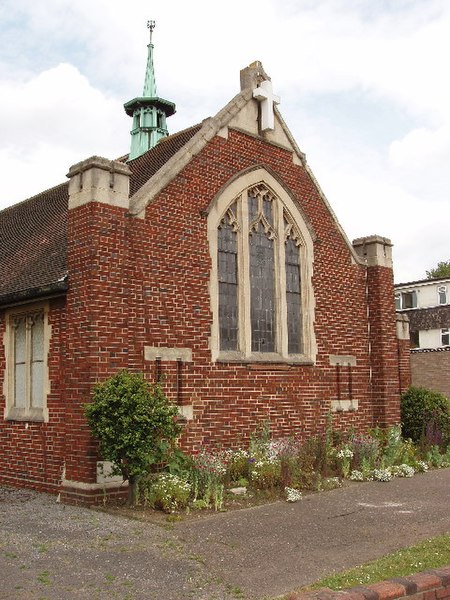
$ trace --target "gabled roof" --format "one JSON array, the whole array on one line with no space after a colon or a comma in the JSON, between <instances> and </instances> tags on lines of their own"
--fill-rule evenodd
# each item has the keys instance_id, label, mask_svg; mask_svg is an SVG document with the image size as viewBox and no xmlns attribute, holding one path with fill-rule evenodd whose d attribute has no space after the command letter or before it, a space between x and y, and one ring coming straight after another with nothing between
<instances>
[{"instance_id":1,"label":"gabled roof","mask_svg":"<svg viewBox=\"0 0 450 600\"><path fill-rule=\"evenodd\" d=\"M201 129L201 124L199 124L176 133L160 140L154 148L137 158L128 162L128 164L132 172L130 183L130 196L132 196L157 172Z\"/></svg>"},{"instance_id":2,"label":"gabled roof","mask_svg":"<svg viewBox=\"0 0 450 600\"><path fill-rule=\"evenodd\" d=\"M64 183L19 204L0 212L0 305L60 290L67 286L67 240L68 184ZM257 61L241 72L241 91L212 118L205 119L202 123L160 140L155 147L128 163L132 173L130 183L130 214L141 218L152 199L217 135L227 136L228 127L258 136L257 102L253 98L255 79L263 69ZM343 237L355 262L362 262L340 225L333 211L276 106L274 110L276 126L274 132L267 132L265 137L269 143L274 143L291 151L294 162L304 168L311 178ZM128 156L118 159L124 163Z\"/></svg>"},{"instance_id":3,"label":"gabled roof","mask_svg":"<svg viewBox=\"0 0 450 600\"><path fill-rule=\"evenodd\" d=\"M68 181L22 202L0 211L0 304L6 304L49 295L67 289L67 241ZM197 133L202 125L197 125L161 140L157 146L138 158L128 163L132 171L129 194L133 194ZM119 160L126 161L127 155Z\"/></svg>"}]
</instances>

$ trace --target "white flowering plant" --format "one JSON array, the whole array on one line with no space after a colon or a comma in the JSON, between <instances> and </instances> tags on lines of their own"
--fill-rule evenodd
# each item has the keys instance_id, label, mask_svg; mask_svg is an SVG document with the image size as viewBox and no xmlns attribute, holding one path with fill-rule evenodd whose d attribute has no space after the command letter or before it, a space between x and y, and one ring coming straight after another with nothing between
<instances>
[{"instance_id":1,"label":"white flowering plant","mask_svg":"<svg viewBox=\"0 0 450 600\"><path fill-rule=\"evenodd\" d=\"M188 505L191 491L191 486L189 482L176 475L168 473L161 473L140 483L140 491L143 497L144 504L147 504L152 507L163 511L167 513L172 513L184 508Z\"/></svg>"},{"instance_id":2,"label":"white flowering plant","mask_svg":"<svg viewBox=\"0 0 450 600\"><path fill-rule=\"evenodd\" d=\"M296 502L302 499L302 493L298 490L294 488L286 487L285 486L285 490L286 500L288 502Z\"/></svg>"},{"instance_id":3,"label":"white flowering plant","mask_svg":"<svg viewBox=\"0 0 450 600\"><path fill-rule=\"evenodd\" d=\"M339 463L342 475L346 479L349 475L351 467L351 462L354 454L350 446L346 444L336 451L336 457Z\"/></svg>"},{"instance_id":4,"label":"white flowering plant","mask_svg":"<svg viewBox=\"0 0 450 600\"><path fill-rule=\"evenodd\" d=\"M267 458L265 459L256 460L251 464L250 473L250 479L253 487L257 489L272 489L278 486L281 481L281 466L280 462L274 458Z\"/></svg>"},{"instance_id":5,"label":"white flowering plant","mask_svg":"<svg viewBox=\"0 0 450 600\"><path fill-rule=\"evenodd\" d=\"M363 472L355 469L351 471L349 478L352 481L364 481L365 478Z\"/></svg>"},{"instance_id":6,"label":"white flowering plant","mask_svg":"<svg viewBox=\"0 0 450 600\"><path fill-rule=\"evenodd\" d=\"M415 473L415 469L411 466L406 464L402 464L392 467L391 470L392 474L398 477L403 477L408 478L413 477Z\"/></svg>"},{"instance_id":7,"label":"white flowering plant","mask_svg":"<svg viewBox=\"0 0 450 600\"><path fill-rule=\"evenodd\" d=\"M429 470L429 466L428 463L422 460L419 460L416 464L416 471L420 473L423 473L428 471Z\"/></svg>"},{"instance_id":8,"label":"white flowering plant","mask_svg":"<svg viewBox=\"0 0 450 600\"><path fill-rule=\"evenodd\" d=\"M384 482L388 482L392 480L393 476L390 469L388 468L382 468L380 469L375 469L373 472L373 479L376 481Z\"/></svg>"}]
</instances>

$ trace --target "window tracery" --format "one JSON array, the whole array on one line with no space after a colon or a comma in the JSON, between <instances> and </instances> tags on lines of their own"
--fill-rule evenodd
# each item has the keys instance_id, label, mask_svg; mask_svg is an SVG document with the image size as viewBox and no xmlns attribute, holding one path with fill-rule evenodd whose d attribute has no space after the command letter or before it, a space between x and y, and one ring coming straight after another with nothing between
<instances>
[{"instance_id":1,"label":"window tracery","mask_svg":"<svg viewBox=\"0 0 450 600\"><path fill-rule=\"evenodd\" d=\"M214 360L314 362L316 350L313 327L314 309L311 279L313 246L311 234L295 204L276 181L268 175L271 185L261 178L245 186L250 178L244 176L239 190L233 194L239 184L237 180L214 203L208 217L211 255L213 263L211 286L213 317L211 344Z\"/></svg>"}]
</instances>

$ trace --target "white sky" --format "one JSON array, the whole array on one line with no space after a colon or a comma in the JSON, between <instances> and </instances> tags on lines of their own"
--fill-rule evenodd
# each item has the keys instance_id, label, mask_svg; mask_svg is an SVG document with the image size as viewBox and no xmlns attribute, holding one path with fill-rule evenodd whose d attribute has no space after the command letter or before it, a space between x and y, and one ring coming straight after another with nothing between
<instances>
[{"instance_id":1,"label":"white sky","mask_svg":"<svg viewBox=\"0 0 450 600\"><path fill-rule=\"evenodd\" d=\"M123 103L142 93L148 41L147 18L158 22L154 33L156 78L159 95L177 104L177 113L167 121L172 133L217 113L239 90L239 70L255 60L261 60L281 100L280 110L350 239L378 233L393 240L396 283L425 278L425 270L450 257L449 241L450 83L448 62L450 54L450 0L231 0L217 5L208 0L177 0L154 2L140 0L0 0L0 172L2 180L0 207L6 207L63 181L71 165L94 154L114 159L128 152L131 120L124 112Z\"/></svg>"}]
</instances>

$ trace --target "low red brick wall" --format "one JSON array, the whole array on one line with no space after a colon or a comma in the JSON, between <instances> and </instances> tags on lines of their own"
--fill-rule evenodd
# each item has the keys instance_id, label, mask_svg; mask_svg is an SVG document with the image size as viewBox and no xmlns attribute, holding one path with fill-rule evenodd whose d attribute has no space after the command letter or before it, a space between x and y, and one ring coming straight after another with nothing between
<instances>
[{"instance_id":1,"label":"low red brick wall","mask_svg":"<svg viewBox=\"0 0 450 600\"><path fill-rule=\"evenodd\" d=\"M450 600L450 566L437 569L406 577L401 577L366 586L358 586L342 591L333 591L327 588L302 594L294 593L287 596L287 600L393 600L405 598L413 600Z\"/></svg>"}]
</instances>

